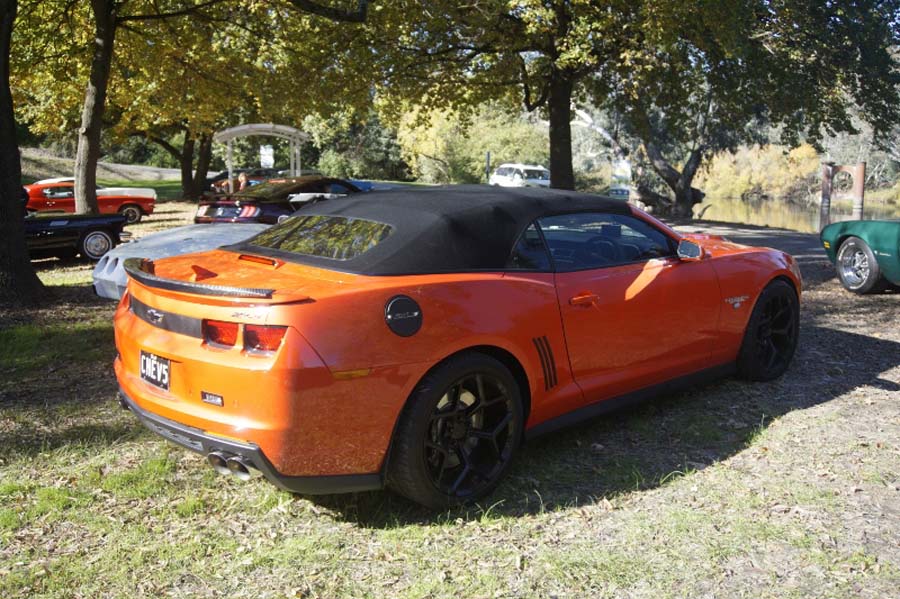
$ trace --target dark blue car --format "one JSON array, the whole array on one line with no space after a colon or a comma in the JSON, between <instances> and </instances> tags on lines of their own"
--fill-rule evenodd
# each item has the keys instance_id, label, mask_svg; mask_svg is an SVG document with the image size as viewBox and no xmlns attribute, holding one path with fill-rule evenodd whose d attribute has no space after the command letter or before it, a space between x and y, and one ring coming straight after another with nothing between
<instances>
[{"instance_id":1,"label":"dark blue car","mask_svg":"<svg viewBox=\"0 0 900 599\"><path fill-rule=\"evenodd\" d=\"M93 261L99 260L105 253L119 244L127 233L122 233L127 217L117 214L90 216L62 213L49 215L28 215L23 219L27 246L32 258L53 257L72 258L78 255Z\"/></svg>"},{"instance_id":2,"label":"dark blue car","mask_svg":"<svg viewBox=\"0 0 900 599\"><path fill-rule=\"evenodd\" d=\"M211 199L201 200L194 222L199 223L228 222L251 222L273 224L279 222L279 218L288 216L306 203L357 193L361 191L357 186L345 180L320 176L305 176L280 179L271 179L265 182L231 194L215 196Z\"/></svg>"}]
</instances>

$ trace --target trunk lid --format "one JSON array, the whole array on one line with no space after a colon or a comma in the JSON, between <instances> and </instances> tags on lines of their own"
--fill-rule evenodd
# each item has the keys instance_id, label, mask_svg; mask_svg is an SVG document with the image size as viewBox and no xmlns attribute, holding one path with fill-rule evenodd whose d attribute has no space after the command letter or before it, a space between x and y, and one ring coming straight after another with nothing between
<instances>
[{"instance_id":1,"label":"trunk lid","mask_svg":"<svg viewBox=\"0 0 900 599\"><path fill-rule=\"evenodd\" d=\"M126 259L125 269L131 280L160 294L170 296L188 294L194 296L191 300L203 303L220 303L224 300L228 303L279 304L310 301L357 276L287 262L263 256L219 250L212 251L182 255L154 261L138 258Z\"/></svg>"}]
</instances>

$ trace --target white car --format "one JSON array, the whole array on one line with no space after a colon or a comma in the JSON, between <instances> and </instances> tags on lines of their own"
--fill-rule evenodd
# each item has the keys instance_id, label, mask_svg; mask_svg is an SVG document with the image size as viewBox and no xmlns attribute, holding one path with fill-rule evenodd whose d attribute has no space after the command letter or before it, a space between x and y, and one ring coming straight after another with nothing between
<instances>
[{"instance_id":1,"label":"white car","mask_svg":"<svg viewBox=\"0 0 900 599\"><path fill-rule=\"evenodd\" d=\"M507 163L499 166L489 178L489 184L506 187L549 187L550 183L550 171L539 165L530 165L514 163Z\"/></svg>"},{"instance_id":2,"label":"white car","mask_svg":"<svg viewBox=\"0 0 900 599\"><path fill-rule=\"evenodd\" d=\"M154 259L208 250L242 241L266 229L272 225L257 223L222 223L220 224L197 224L179 227L152 234L132 242L126 243L106 253L96 265L92 273L94 290L97 295L110 299L119 300L124 291L127 283L127 276L124 269L124 259L134 257Z\"/></svg>"}]
</instances>

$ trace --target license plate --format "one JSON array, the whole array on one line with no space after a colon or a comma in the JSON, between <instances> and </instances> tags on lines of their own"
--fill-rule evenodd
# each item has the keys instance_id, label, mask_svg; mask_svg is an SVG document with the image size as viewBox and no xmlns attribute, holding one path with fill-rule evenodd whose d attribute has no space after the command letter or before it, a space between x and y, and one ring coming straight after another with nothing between
<instances>
[{"instance_id":1,"label":"license plate","mask_svg":"<svg viewBox=\"0 0 900 599\"><path fill-rule=\"evenodd\" d=\"M140 375L142 379L164 390L168 390L170 382L170 360L142 350L140 357Z\"/></svg>"}]
</instances>

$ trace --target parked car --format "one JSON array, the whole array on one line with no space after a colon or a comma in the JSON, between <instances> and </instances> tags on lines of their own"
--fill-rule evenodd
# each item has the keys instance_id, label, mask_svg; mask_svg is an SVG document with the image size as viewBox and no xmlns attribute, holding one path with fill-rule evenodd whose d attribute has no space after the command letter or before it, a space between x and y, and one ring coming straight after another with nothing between
<instances>
[{"instance_id":1,"label":"parked car","mask_svg":"<svg viewBox=\"0 0 900 599\"><path fill-rule=\"evenodd\" d=\"M268 228L269 224L247 223L233 224L223 223L221 224L197 224L179 227L151 234L120 246L106 253L95 266L92 274L94 291L97 295L110 299L119 300L124 292L127 281L124 265L125 258L140 257L154 260L166 257L208 250L242 241Z\"/></svg>"},{"instance_id":2,"label":"parked car","mask_svg":"<svg viewBox=\"0 0 900 599\"><path fill-rule=\"evenodd\" d=\"M550 172L544 167L537 165L517 164L501 164L489 178L489 184L504 187L549 187L550 183Z\"/></svg>"},{"instance_id":3,"label":"parked car","mask_svg":"<svg viewBox=\"0 0 900 599\"><path fill-rule=\"evenodd\" d=\"M67 259L80 255L87 259L96 261L130 235L122 230L127 222L125 216L116 214L95 216L59 214L55 215L44 215L29 213L24 220L26 242L31 258L57 257Z\"/></svg>"},{"instance_id":4,"label":"parked car","mask_svg":"<svg viewBox=\"0 0 900 599\"><path fill-rule=\"evenodd\" d=\"M216 174L207 177L206 179L207 189L213 189L213 184L227 179L229 174L228 170L223 170ZM245 168L238 168L236 169L232 169L232 175L236 177L241 173L250 170Z\"/></svg>"},{"instance_id":5,"label":"parked car","mask_svg":"<svg viewBox=\"0 0 900 599\"><path fill-rule=\"evenodd\" d=\"M288 216L306 202L337 197L359 192L356 186L344 180L318 176L307 176L292 178L272 179L265 183L232 194L201 200L194 219L195 223L226 222L255 222L273 224L277 222L279 218Z\"/></svg>"},{"instance_id":6,"label":"parked car","mask_svg":"<svg viewBox=\"0 0 900 599\"><path fill-rule=\"evenodd\" d=\"M237 191L239 184L238 176L244 172L247 176L249 186L257 185L267 180L278 176L278 170L271 168L253 168L251 169L233 169L232 173L234 177L231 181L233 190ZM211 190L218 193L224 193L229 191L228 182L228 172L224 171L215 177L210 186Z\"/></svg>"},{"instance_id":7,"label":"parked car","mask_svg":"<svg viewBox=\"0 0 900 599\"><path fill-rule=\"evenodd\" d=\"M505 474L522 441L658 392L668 392L706 377L736 372L751 380L770 380L786 372L798 341L800 278L797 262L781 251L743 246L713 236L681 235L653 217L621 201L567 191L461 186L381 192L377 202L358 197L306 206L289 219L245 241L208 252L158 260L127 259L128 289L114 316L117 353L114 366L124 404L151 430L206 457L215 470L247 478L254 468L279 487L299 493L332 493L389 487L419 503L438 508L475 500L490 492Z\"/></svg>"},{"instance_id":8,"label":"parked car","mask_svg":"<svg viewBox=\"0 0 900 599\"><path fill-rule=\"evenodd\" d=\"M98 209L103 214L123 214L128 224L136 223L153 212L157 195L153 188L105 187L97 187ZM29 185L25 185L29 198L26 209L35 212L47 211L75 213L75 199L74 195L75 183L74 178L54 178L41 180Z\"/></svg>"},{"instance_id":9,"label":"parked car","mask_svg":"<svg viewBox=\"0 0 900 599\"><path fill-rule=\"evenodd\" d=\"M819 235L830 261L835 265L837 277L846 289L855 293L864 294L881 290L889 285L900 286L900 219L890 220L846 221L833 223L825 227Z\"/></svg>"}]
</instances>

